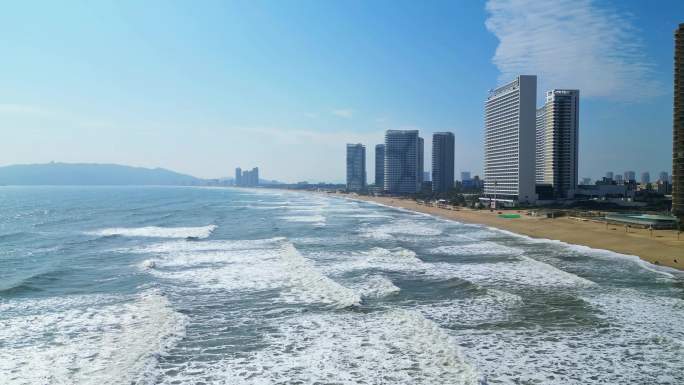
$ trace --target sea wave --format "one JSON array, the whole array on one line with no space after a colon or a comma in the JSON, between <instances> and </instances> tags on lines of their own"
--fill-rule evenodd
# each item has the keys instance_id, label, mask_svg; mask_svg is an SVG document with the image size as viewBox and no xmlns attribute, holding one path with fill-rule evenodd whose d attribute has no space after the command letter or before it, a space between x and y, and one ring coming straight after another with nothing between
<instances>
[{"instance_id":1,"label":"sea wave","mask_svg":"<svg viewBox=\"0 0 684 385\"><path fill-rule=\"evenodd\" d=\"M4 342L0 352L0 371L3 375L3 384L18 385L43 383L58 384L109 384L150 382L159 355L165 352L182 337L185 329L185 317L173 310L168 300L158 292L146 292L131 301L100 303L101 297L79 297L64 301L60 299L17 301L28 302L31 309L41 308L41 312L27 315L14 311L9 318L0 317L0 340ZM15 306L26 306L26 302Z\"/></svg>"},{"instance_id":2,"label":"sea wave","mask_svg":"<svg viewBox=\"0 0 684 385\"><path fill-rule=\"evenodd\" d=\"M108 236L145 237L160 238L194 238L201 239L208 238L217 227L216 225L209 225L197 227L165 227L151 226L132 228L107 228L94 231L86 232L87 235Z\"/></svg>"},{"instance_id":3,"label":"sea wave","mask_svg":"<svg viewBox=\"0 0 684 385\"><path fill-rule=\"evenodd\" d=\"M456 340L436 324L415 311L397 309L367 314L351 312L336 314L313 314L277 320L271 325L275 330L264 333L265 347L248 355L224 360L212 365L194 361L178 375L181 381L186 377L189 381L199 373L208 382L220 382L234 384L296 383L375 384L437 384L476 385L481 383L481 377L476 369L461 353Z\"/></svg>"},{"instance_id":4,"label":"sea wave","mask_svg":"<svg viewBox=\"0 0 684 385\"><path fill-rule=\"evenodd\" d=\"M287 222L300 223L310 223L321 226L321 225L325 225L326 217L322 215L295 215L291 216L282 216L278 218Z\"/></svg>"},{"instance_id":5,"label":"sea wave","mask_svg":"<svg viewBox=\"0 0 684 385\"><path fill-rule=\"evenodd\" d=\"M178 280L195 284L206 288L236 291L259 291L279 289L281 298L286 302L321 303L342 308L360 304L361 300L360 296L352 290L341 285L325 275L297 250L295 246L285 238L279 237L270 239L254 240L185 242L174 242L143 248L139 251L155 254L154 269L150 269L142 262L141 268L161 278Z\"/></svg>"}]
</instances>

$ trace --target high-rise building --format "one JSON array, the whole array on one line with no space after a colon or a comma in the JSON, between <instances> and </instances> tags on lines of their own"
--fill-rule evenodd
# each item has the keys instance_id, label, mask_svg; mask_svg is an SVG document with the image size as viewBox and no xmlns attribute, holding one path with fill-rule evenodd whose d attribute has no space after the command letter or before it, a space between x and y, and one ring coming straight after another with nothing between
<instances>
[{"instance_id":1,"label":"high-rise building","mask_svg":"<svg viewBox=\"0 0 684 385\"><path fill-rule=\"evenodd\" d=\"M471 173L468 171L463 171L460 173L461 179L461 181L467 181L471 179Z\"/></svg>"},{"instance_id":2,"label":"high-rise building","mask_svg":"<svg viewBox=\"0 0 684 385\"><path fill-rule=\"evenodd\" d=\"M641 177L641 182L642 184L646 184L650 183L650 173L648 172L642 172Z\"/></svg>"},{"instance_id":3,"label":"high-rise building","mask_svg":"<svg viewBox=\"0 0 684 385\"><path fill-rule=\"evenodd\" d=\"M235 170L234 186L241 186L242 184L242 171L240 167L237 167Z\"/></svg>"},{"instance_id":4,"label":"high-rise building","mask_svg":"<svg viewBox=\"0 0 684 385\"><path fill-rule=\"evenodd\" d=\"M669 182L669 177L667 172L663 171L659 173L659 176L658 181Z\"/></svg>"},{"instance_id":5,"label":"high-rise building","mask_svg":"<svg viewBox=\"0 0 684 385\"><path fill-rule=\"evenodd\" d=\"M449 132L438 132L433 134L432 145L432 192L447 192L454 187L454 181L455 141L453 133Z\"/></svg>"},{"instance_id":6,"label":"high-rise building","mask_svg":"<svg viewBox=\"0 0 684 385\"><path fill-rule=\"evenodd\" d=\"M259 184L259 171L258 167L254 167L251 171L251 176L250 185L253 186L258 186Z\"/></svg>"},{"instance_id":7,"label":"high-rise building","mask_svg":"<svg viewBox=\"0 0 684 385\"><path fill-rule=\"evenodd\" d=\"M681 23L675 33L674 75L673 140L672 201L672 213L677 216L684 222L684 23Z\"/></svg>"},{"instance_id":8,"label":"high-rise building","mask_svg":"<svg viewBox=\"0 0 684 385\"><path fill-rule=\"evenodd\" d=\"M352 191L357 191L357 192L365 190L366 186L366 167L365 146L361 144L347 144L347 153L346 157L347 173L347 190Z\"/></svg>"},{"instance_id":9,"label":"high-rise building","mask_svg":"<svg viewBox=\"0 0 684 385\"><path fill-rule=\"evenodd\" d=\"M418 167L417 174L419 177L419 184L421 187L421 191L422 189L422 184L424 181L424 140L422 137L418 137Z\"/></svg>"},{"instance_id":10,"label":"high-rise building","mask_svg":"<svg viewBox=\"0 0 684 385\"><path fill-rule=\"evenodd\" d=\"M536 184L544 184L545 164L545 152L546 148L545 143L545 105L536 110L536 117L535 154L535 180Z\"/></svg>"},{"instance_id":11,"label":"high-rise building","mask_svg":"<svg viewBox=\"0 0 684 385\"><path fill-rule=\"evenodd\" d=\"M237 186L248 187L254 187L259 185L259 171L258 167L255 167L251 170L243 170L238 167L235 171L235 180L234 184Z\"/></svg>"},{"instance_id":12,"label":"high-rise building","mask_svg":"<svg viewBox=\"0 0 684 385\"><path fill-rule=\"evenodd\" d=\"M578 180L578 137L579 115L579 90L555 89L546 92L546 100L543 108L537 109L536 122L536 183L552 186L554 197L567 197L570 191L576 188ZM605 177L612 180L612 172L608 172Z\"/></svg>"},{"instance_id":13,"label":"high-rise building","mask_svg":"<svg viewBox=\"0 0 684 385\"><path fill-rule=\"evenodd\" d=\"M424 171L423 174L423 182L430 182L432 181L431 177L431 173L428 171Z\"/></svg>"},{"instance_id":14,"label":"high-rise building","mask_svg":"<svg viewBox=\"0 0 684 385\"><path fill-rule=\"evenodd\" d=\"M636 175L634 171L625 171L624 174L625 183L635 182L636 180Z\"/></svg>"},{"instance_id":15,"label":"high-rise building","mask_svg":"<svg viewBox=\"0 0 684 385\"><path fill-rule=\"evenodd\" d=\"M422 153L422 149L420 145L422 141L417 130L387 130L385 136L385 171L384 190L394 194L413 194L421 191L422 177L422 171L420 156Z\"/></svg>"},{"instance_id":16,"label":"high-rise building","mask_svg":"<svg viewBox=\"0 0 684 385\"><path fill-rule=\"evenodd\" d=\"M375 185L377 188L384 189L384 180L385 144L377 144L375 147Z\"/></svg>"},{"instance_id":17,"label":"high-rise building","mask_svg":"<svg viewBox=\"0 0 684 385\"><path fill-rule=\"evenodd\" d=\"M619 174L615 174L617 175L614 175L614 179L617 184L622 184L623 182L623 175Z\"/></svg>"},{"instance_id":18,"label":"high-rise building","mask_svg":"<svg viewBox=\"0 0 684 385\"><path fill-rule=\"evenodd\" d=\"M611 171L607 172L606 173L605 178L611 180L615 179L614 178L614 173Z\"/></svg>"},{"instance_id":19,"label":"high-rise building","mask_svg":"<svg viewBox=\"0 0 684 385\"><path fill-rule=\"evenodd\" d=\"M591 178L585 177L583 178L582 179L581 184L584 185L590 185L591 183Z\"/></svg>"},{"instance_id":20,"label":"high-rise building","mask_svg":"<svg viewBox=\"0 0 684 385\"><path fill-rule=\"evenodd\" d=\"M532 203L536 202L535 185L536 96L536 75L520 75L513 81L494 90L490 91L485 106L485 137L484 192L486 199L492 199L507 204L513 204L517 202Z\"/></svg>"}]
</instances>

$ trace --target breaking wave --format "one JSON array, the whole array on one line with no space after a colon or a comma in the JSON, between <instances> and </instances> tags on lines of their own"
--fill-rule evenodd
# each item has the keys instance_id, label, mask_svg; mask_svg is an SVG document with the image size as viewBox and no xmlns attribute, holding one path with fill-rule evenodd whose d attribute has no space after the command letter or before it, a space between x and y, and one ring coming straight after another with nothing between
<instances>
[{"instance_id":1,"label":"breaking wave","mask_svg":"<svg viewBox=\"0 0 684 385\"><path fill-rule=\"evenodd\" d=\"M396 309L384 312L369 313L315 314L277 320L276 330L264 336L268 346L249 355L231 360L223 360L214 365L206 365L196 361L178 375L181 379L187 375L189 380L199 372L207 382L219 382L233 384L299 383L312 384L433 384L476 385L480 383L480 376L474 367L467 362L457 347L459 343L433 322L426 319L419 312Z\"/></svg>"},{"instance_id":2,"label":"breaking wave","mask_svg":"<svg viewBox=\"0 0 684 385\"><path fill-rule=\"evenodd\" d=\"M216 225L207 225L209 226L193 227L162 227L152 226L133 228L108 228L86 233L90 235L105 236L114 236L114 235L130 237L142 237L165 238L194 238L201 239L208 238L217 227Z\"/></svg>"},{"instance_id":3,"label":"breaking wave","mask_svg":"<svg viewBox=\"0 0 684 385\"><path fill-rule=\"evenodd\" d=\"M172 242L144 248L138 251L158 254L154 269L145 269L150 273L162 278L178 280L207 288L237 291L257 291L281 289L281 298L287 302L322 303L341 308L360 304L362 298L352 290L343 286L323 274L284 237L262 240L184 242Z\"/></svg>"},{"instance_id":4,"label":"breaking wave","mask_svg":"<svg viewBox=\"0 0 684 385\"><path fill-rule=\"evenodd\" d=\"M90 296L41 300L24 300L5 304L0 322L0 340L4 342L0 353L0 370L3 374L3 383L12 385L45 383L56 384L104 384L137 383L154 376L157 357L165 352L184 335L185 317L174 311L166 298L155 292L147 292L128 302L120 302L112 297ZM25 314L27 307L35 311L40 308L41 313Z\"/></svg>"}]
</instances>

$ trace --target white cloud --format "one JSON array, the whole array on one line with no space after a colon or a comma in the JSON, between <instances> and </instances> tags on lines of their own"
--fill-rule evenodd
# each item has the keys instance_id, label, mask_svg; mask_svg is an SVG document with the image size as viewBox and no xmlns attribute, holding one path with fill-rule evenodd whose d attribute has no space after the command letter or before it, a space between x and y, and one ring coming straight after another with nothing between
<instances>
[{"instance_id":1,"label":"white cloud","mask_svg":"<svg viewBox=\"0 0 684 385\"><path fill-rule=\"evenodd\" d=\"M0 103L0 114L18 114L41 115L45 115L52 114L52 112L37 106L20 104L10 103Z\"/></svg>"},{"instance_id":2,"label":"white cloud","mask_svg":"<svg viewBox=\"0 0 684 385\"><path fill-rule=\"evenodd\" d=\"M489 0L486 5L488 16L485 27L500 40L493 61L501 73L500 82L508 81L519 74L537 74L541 92L553 88L578 88L583 96L627 100L642 99L662 94L665 90L652 76L652 64L644 55L642 42L628 15L622 14L612 9L601 8L591 0L561 0L549 1L527 0Z\"/></svg>"},{"instance_id":3,"label":"white cloud","mask_svg":"<svg viewBox=\"0 0 684 385\"><path fill-rule=\"evenodd\" d=\"M339 117L346 118L348 119L353 117L354 111L351 109L335 109L331 111L332 114L337 116Z\"/></svg>"}]
</instances>

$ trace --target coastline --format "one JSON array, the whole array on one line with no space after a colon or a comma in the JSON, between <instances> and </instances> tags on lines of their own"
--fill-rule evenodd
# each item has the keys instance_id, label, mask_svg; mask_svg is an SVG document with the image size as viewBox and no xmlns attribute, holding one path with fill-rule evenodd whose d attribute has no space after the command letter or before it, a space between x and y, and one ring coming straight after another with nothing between
<instances>
[{"instance_id":1,"label":"coastline","mask_svg":"<svg viewBox=\"0 0 684 385\"><path fill-rule=\"evenodd\" d=\"M628 233L622 227L589 221L579 221L567 217L545 218L526 216L524 210L498 210L494 212L487 210L475 210L464 208L453 210L430 206L421 205L412 200L386 197L362 196L335 193L326 195L375 203L437 216L442 218L470 224L478 224L534 238L560 241L565 243L607 250L626 255L635 256L645 261L658 265L684 270L684 233L677 241L677 232L673 230L654 230L652 237L648 230L631 228ZM508 219L499 217L498 212L522 214L520 218Z\"/></svg>"}]
</instances>

